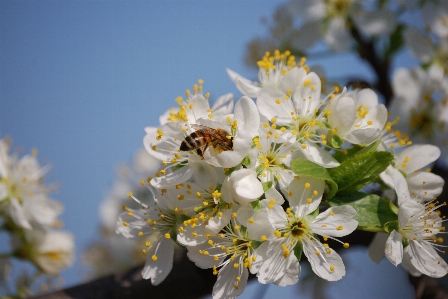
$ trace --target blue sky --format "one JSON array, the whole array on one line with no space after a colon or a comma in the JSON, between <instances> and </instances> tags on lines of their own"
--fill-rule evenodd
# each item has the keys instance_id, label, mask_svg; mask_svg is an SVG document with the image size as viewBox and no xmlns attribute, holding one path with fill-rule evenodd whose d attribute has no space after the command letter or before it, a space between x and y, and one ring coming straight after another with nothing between
<instances>
[{"instance_id":1,"label":"blue sky","mask_svg":"<svg viewBox=\"0 0 448 299\"><path fill-rule=\"evenodd\" d=\"M270 17L277 6L285 1L272 0L268 1L50 1L0 1L0 137L11 136L15 147L21 147L26 154L33 148L38 148L40 162L53 166L46 182L57 182L59 191L53 197L64 204L66 210L61 217L65 229L75 234L78 258L75 266L62 273L67 286L79 283L84 270L79 257L85 247L98 236L97 229L100 223L98 207L115 179L115 167L122 162L130 162L137 149L142 147L145 126L158 126L158 116L175 104L173 100L200 79L204 79L204 90L210 92L212 99L232 91L238 100L240 94L226 75L225 68L229 67L250 78L256 78L256 73L243 64L245 46L253 37L266 35L268 29L259 21L263 17ZM342 68L343 63L330 63L330 74L340 77ZM364 65L346 56L350 63L365 69Z\"/></svg>"}]
</instances>

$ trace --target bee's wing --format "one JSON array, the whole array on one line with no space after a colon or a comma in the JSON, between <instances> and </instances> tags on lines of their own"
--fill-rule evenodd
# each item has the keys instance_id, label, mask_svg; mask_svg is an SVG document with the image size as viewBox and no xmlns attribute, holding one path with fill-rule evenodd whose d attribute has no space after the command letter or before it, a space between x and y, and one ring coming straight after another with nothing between
<instances>
[{"instance_id":1,"label":"bee's wing","mask_svg":"<svg viewBox=\"0 0 448 299\"><path fill-rule=\"evenodd\" d=\"M216 130L209 127L197 124L190 124L190 127L197 131L198 130L213 130L211 131Z\"/></svg>"}]
</instances>

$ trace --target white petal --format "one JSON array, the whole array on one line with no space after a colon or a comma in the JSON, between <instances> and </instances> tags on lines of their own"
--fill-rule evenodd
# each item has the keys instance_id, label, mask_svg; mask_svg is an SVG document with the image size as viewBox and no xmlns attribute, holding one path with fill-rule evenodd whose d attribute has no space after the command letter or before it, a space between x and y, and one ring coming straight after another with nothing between
<instances>
[{"instance_id":1,"label":"white petal","mask_svg":"<svg viewBox=\"0 0 448 299\"><path fill-rule=\"evenodd\" d=\"M222 213L221 217L217 216L212 217L208 222L205 229L205 233L216 234L220 232L227 224L229 224L233 210L229 209L221 211Z\"/></svg>"},{"instance_id":2,"label":"white petal","mask_svg":"<svg viewBox=\"0 0 448 299\"><path fill-rule=\"evenodd\" d=\"M313 221L310 226L312 231L320 235L327 236L340 237L345 236L353 232L358 226L358 222L353 218L357 216L356 210L353 207L345 205L347 206L343 206L333 207L328 209L324 212L319 214Z\"/></svg>"},{"instance_id":3,"label":"white petal","mask_svg":"<svg viewBox=\"0 0 448 299\"><path fill-rule=\"evenodd\" d=\"M288 200L293 211L299 217L303 217L309 214L315 210L319 205L321 201L325 185L324 181L312 177L304 176L300 176L299 178L295 178L290 184L288 190ZM313 196L315 191L317 192L317 196ZM304 188L308 185L309 183L309 188ZM308 202L309 198L312 201Z\"/></svg>"},{"instance_id":4,"label":"white petal","mask_svg":"<svg viewBox=\"0 0 448 299\"><path fill-rule=\"evenodd\" d=\"M196 246L199 244L203 243L207 240L205 236L205 224L201 223L202 224L196 225L193 228L191 225L183 226L183 230L182 232L178 232L177 237L177 241L181 244L187 246Z\"/></svg>"},{"instance_id":5,"label":"white petal","mask_svg":"<svg viewBox=\"0 0 448 299\"><path fill-rule=\"evenodd\" d=\"M431 277L438 278L445 276L447 273L448 267L445 261L437 253L432 246L412 240L411 240L409 244L405 249L405 255L407 255L410 262L416 269L422 273Z\"/></svg>"},{"instance_id":6,"label":"white petal","mask_svg":"<svg viewBox=\"0 0 448 299\"><path fill-rule=\"evenodd\" d=\"M244 95L235 105L234 112L234 118L238 123L238 128L242 130L247 131L252 138L258 135L258 131L260 124L260 118L257 106L252 99Z\"/></svg>"},{"instance_id":7,"label":"white petal","mask_svg":"<svg viewBox=\"0 0 448 299\"><path fill-rule=\"evenodd\" d=\"M234 298L242 294L246 286L249 272L246 267L242 267L243 261L242 262L243 257L241 256L234 260L230 262L226 265L221 268L218 275L217 280L213 288L212 294L214 299L229 299ZM234 266L235 263L239 263L241 265L236 268ZM238 276L240 280L239 282L235 281ZM234 287L237 282L238 284L238 288Z\"/></svg>"},{"instance_id":8,"label":"white petal","mask_svg":"<svg viewBox=\"0 0 448 299\"><path fill-rule=\"evenodd\" d=\"M380 176L381 180L388 186L393 189L395 188L394 186L393 179L393 175L395 171L394 170L393 171L394 167L390 165L386 168L386 170L381 173Z\"/></svg>"},{"instance_id":9,"label":"white petal","mask_svg":"<svg viewBox=\"0 0 448 299\"><path fill-rule=\"evenodd\" d=\"M151 181L151 185L157 188L173 187L178 184L182 183L190 179L193 174L193 171L188 165L183 167L165 175L158 177L154 177Z\"/></svg>"},{"instance_id":10,"label":"white petal","mask_svg":"<svg viewBox=\"0 0 448 299\"><path fill-rule=\"evenodd\" d=\"M331 112L328 118L329 123L332 128L337 128L337 133L343 136L349 132L356 118L356 109L354 100L350 97L341 97L334 100L334 104L329 107Z\"/></svg>"},{"instance_id":11,"label":"white petal","mask_svg":"<svg viewBox=\"0 0 448 299\"><path fill-rule=\"evenodd\" d=\"M20 204L19 201L14 198L10 198L9 204L7 206L7 212L16 225L17 225L26 229L30 229L32 228L26 216L25 212L23 208Z\"/></svg>"},{"instance_id":12,"label":"white petal","mask_svg":"<svg viewBox=\"0 0 448 299\"><path fill-rule=\"evenodd\" d=\"M242 205L247 205L251 202L258 199L264 192L263 187L261 183L256 176L255 171L248 169L242 169L232 172L230 178L232 187L232 191L235 201Z\"/></svg>"},{"instance_id":13,"label":"white petal","mask_svg":"<svg viewBox=\"0 0 448 299\"><path fill-rule=\"evenodd\" d=\"M291 113L295 113L294 108L290 100L286 101L282 99L286 94L281 90L277 88L267 87L262 90L257 98L256 103L259 110L260 114L270 120L273 118L277 118L277 122L280 124L289 124L291 121ZM275 103L277 99L280 99L280 104Z\"/></svg>"},{"instance_id":14,"label":"white petal","mask_svg":"<svg viewBox=\"0 0 448 299\"><path fill-rule=\"evenodd\" d=\"M239 223L246 224L249 220L255 213L255 210L250 205L248 206L242 206L238 209L237 213L237 217L236 217Z\"/></svg>"},{"instance_id":15,"label":"white petal","mask_svg":"<svg viewBox=\"0 0 448 299\"><path fill-rule=\"evenodd\" d=\"M284 198L280 193L280 192L276 190L277 189L273 186L265 192L265 196L267 200L274 200L276 205L282 205L284 202Z\"/></svg>"},{"instance_id":16,"label":"white petal","mask_svg":"<svg viewBox=\"0 0 448 299\"><path fill-rule=\"evenodd\" d=\"M369 246L368 253L371 260L377 264L383 259L385 255L385 250L384 252L386 242L389 237L389 234L383 233L376 233L372 241Z\"/></svg>"},{"instance_id":17,"label":"white petal","mask_svg":"<svg viewBox=\"0 0 448 299\"><path fill-rule=\"evenodd\" d=\"M187 250L188 250L187 255L190 260L195 263L196 266L202 269L206 269L211 268L214 266L218 266L222 263L226 256L222 255L222 251L221 247L217 247L209 244L207 242L194 246L186 246ZM214 237L210 237L214 244L215 243L220 241L223 239L218 239ZM209 253L208 255L204 255L202 251L208 251ZM214 260L214 256L218 256L218 260Z\"/></svg>"},{"instance_id":18,"label":"white petal","mask_svg":"<svg viewBox=\"0 0 448 299\"><path fill-rule=\"evenodd\" d=\"M32 215L29 215L37 222L41 224L51 226L49 225L54 225L57 220L58 216L62 213L63 207L61 203L50 199L45 196L47 195L41 194L37 194L23 202L23 209Z\"/></svg>"},{"instance_id":19,"label":"white petal","mask_svg":"<svg viewBox=\"0 0 448 299\"><path fill-rule=\"evenodd\" d=\"M300 146L300 149L302 152L306 157L308 159L317 164L326 168L333 168L339 166L340 164L331 154L319 146L314 143L312 143L307 141L306 143L305 141L306 147L306 149L302 149Z\"/></svg>"},{"instance_id":20,"label":"white petal","mask_svg":"<svg viewBox=\"0 0 448 299\"><path fill-rule=\"evenodd\" d=\"M243 77L237 73L227 68L226 70L228 74L232 81L236 83L236 85L240 92L249 97L254 98L259 94L260 88L256 83L249 80Z\"/></svg>"},{"instance_id":21,"label":"white petal","mask_svg":"<svg viewBox=\"0 0 448 299\"><path fill-rule=\"evenodd\" d=\"M320 96L321 86L321 82L319 77L315 73L311 72L304 77L300 86L293 94L293 100L295 104L298 113L303 116L314 116L316 110L320 107L321 103Z\"/></svg>"},{"instance_id":22,"label":"white petal","mask_svg":"<svg viewBox=\"0 0 448 299\"><path fill-rule=\"evenodd\" d=\"M283 210L282 206L275 204L274 206L270 208L266 208L268 215L269 222L273 225L274 229L280 229L286 226L287 224L287 215L285 211Z\"/></svg>"},{"instance_id":23,"label":"white petal","mask_svg":"<svg viewBox=\"0 0 448 299\"><path fill-rule=\"evenodd\" d=\"M295 256L292 252L285 258L283 255L283 250L281 246L285 241L284 237L264 242L257 250L257 261L259 258L262 262L258 270L257 274L259 282L264 284L273 282L279 279L284 276L287 271L290 267L291 263L297 262L297 258Z\"/></svg>"},{"instance_id":24,"label":"white petal","mask_svg":"<svg viewBox=\"0 0 448 299\"><path fill-rule=\"evenodd\" d=\"M151 283L155 286L161 283L168 275L172 269L173 261L174 245L170 239L166 239L162 237L159 242L157 242L155 249L154 254L157 258L155 262L152 258L152 256L148 256L144 267L142 271L142 277L145 279L151 279Z\"/></svg>"},{"instance_id":25,"label":"white petal","mask_svg":"<svg viewBox=\"0 0 448 299\"><path fill-rule=\"evenodd\" d=\"M208 190L209 186L216 186L218 180L218 176L214 167L210 166L206 161L202 160L196 155L189 156L188 164L193 172L193 176L194 180L198 185L204 189Z\"/></svg>"},{"instance_id":26,"label":"white petal","mask_svg":"<svg viewBox=\"0 0 448 299\"><path fill-rule=\"evenodd\" d=\"M314 272L320 277L329 281L336 281L341 279L345 274L345 267L341 257L336 253L333 249L324 247L322 243L317 240L312 241L307 239L303 239L303 251L307 258Z\"/></svg>"},{"instance_id":27,"label":"white petal","mask_svg":"<svg viewBox=\"0 0 448 299\"><path fill-rule=\"evenodd\" d=\"M201 94L195 94L190 100L190 105L186 105L186 115L189 123L196 123L196 120L202 118L207 118L209 113L210 106L208 100Z\"/></svg>"},{"instance_id":28,"label":"white petal","mask_svg":"<svg viewBox=\"0 0 448 299\"><path fill-rule=\"evenodd\" d=\"M233 150L223 151L217 154L213 152L214 156L211 156L211 151L206 151L204 157L207 162L211 164L219 167L228 168L234 167L241 163L244 158L248 155L251 149L252 142L252 138L248 131L242 130L238 128L237 134L233 142Z\"/></svg>"},{"instance_id":29,"label":"white petal","mask_svg":"<svg viewBox=\"0 0 448 299\"><path fill-rule=\"evenodd\" d=\"M362 105L364 105L370 108L372 108L378 106L378 97L376 93L371 89L369 88L365 88L367 89L363 89L356 93L356 103L358 107Z\"/></svg>"},{"instance_id":30,"label":"white petal","mask_svg":"<svg viewBox=\"0 0 448 299\"><path fill-rule=\"evenodd\" d=\"M296 284L298 282L298 278L300 274L301 269L298 261L296 262L292 262L289 269L287 271L284 276L277 280L273 282L275 285L282 286L288 286Z\"/></svg>"},{"instance_id":31,"label":"white petal","mask_svg":"<svg viewBox=\"0 0 448 299\"><path fill-rule=\"evenodd\" d=\"M384 251L385 253L386 258L395 266L396 266L402 262L403 257L403 253L402 236L395 230L393 230L390 234L386 242Z\"/></svg>"},{"instance_id":32,"label":"white petal","mask_svg":"<svg viewBox=\"0 0 448 299\"><path fill-rule=\"evenodd\" d=\"M403 171L408 174L421 169L427 166L438 159L441 153L440 149L436 146L428 144L422 145L413 145L406 148L401 152L400 152L396 158L396 165Z\"/></svg>"},{"instance_id":33,"label":"white petal","mask_svg":"<svg viewBox=\"0 0 448 299\"><path fill-rule=\"evenodd\" d=\"M400 227L403 228L406 226L408 221L409 221L410 217L424 210L424 206L421 204L417 202L412 199L410 199L403 202L403 203L399 205L398 218Z\"/></svg>"},{"instance_id":34,"label":"white petal","mask_svg":"<svg viewBox=\"0 0 448 299\"><path fill-rule=\"evenodd\" d=\"M408 183L409 190L411 193L414 199L420 202L432 200L437 197L442 193L444 184L444 179L436 174L423 171L421 172L413 173L409 175L406 179Z\"/></svg>"},{"instance_id":35,"label":"white petal","mask_svg":"<svg viewBox=\"0 0 448 299\"><path fill-rule=\"evenodd\" d=\"M281 80L278 87L281 90L285 93L289 90L293 91L294 90L299 86L300 82L302 82L304 77L308 74L307 73L303 68L294 67L285 74Z\"/></svg>"},{"instance_id":36,"label":"white petal","mask_svg":"<svg viewBox=\"0 0 448 299\"><path fill-rule=\"evenodd\" d=\"M215 102L212 107L213 113L213 115L218 116L231 114L233 110L234 105L233 100L233 95L232 93L228 93L219 97L218 98Z\"/></svg>"},{"instance_id":37,"label":"white petal","mask_svg":"<svg viewBox=\"0 0 448 299\"><path fill-rule=\"evenodd\" d=\"M275 229L268 219L268 213L266 209L261 209L252 217L253 221L247 222L247 231L250 238L254 240L261 241L263 236L269 239L273 238Z\"/></svg>"},{"instance_id":38,"label":"white petal","mask_svg":"<svg viewBox=\"0 0 448 299\"><path fill-rule=\"evenodd\" d=\"M404 248L404 252L402 264L405 269L409 272L409 274L415 277L419 277L423 274L411 263L411 257L409 253L410 249L410 247L408 246Z\"/></svg>"},{"instance_id":39,"label":"white petal","mask_svg":"<svg viewBox=\"0 0 448 299\"><path fill-rule=\"evenodd\" d=\"M406 181L401 172L395 168L392 168L388 170L388 171L392 178L393 185L397 194L398 198L398 204L400 205L404 202L410 199L409 189Z\"/></svg>"}]
</instances>

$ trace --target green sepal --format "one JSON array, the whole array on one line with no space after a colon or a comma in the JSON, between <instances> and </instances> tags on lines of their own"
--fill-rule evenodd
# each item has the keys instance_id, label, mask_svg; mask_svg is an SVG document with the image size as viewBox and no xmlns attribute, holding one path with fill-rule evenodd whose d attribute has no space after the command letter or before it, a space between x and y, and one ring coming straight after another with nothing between
<instances>
[{"instance_id":1,"label":"green sepal","mask_svg":"<svg viewBox=\"0 0 448 299\"><path fill-rule=\"evenodd\" d=\"M254 250L258 248L263 242L259 241L252 240L251 242L250 240L251 246Z\"/></svg>"},{"instance_id":2,"label":"green sepal","mask_svg":"<svg viewBox=\"0 0 448 299\"><path fill-rule=\"evenodd\" d=\"M335 148L339 149L342 145L344 143L344 139L340 136L337 134L331 133L328 140L330 144L333 148Z\"/></svg>"},{"instance_id":3,"label":"green sepal","mask_svg":"<svg viewBox=\"0 0 448 299\"><path fill-rule=\"evenodd\" d=\"M317 179L324 180L329 188L327 193L326 198L331 198L335 195L338 190L338 186L329 174L327 169L313 162L306 159L298 158L293 161L291 166L291 170L295 173L300 176L300 175L309 176Z\"/></svg>"},{"instance_id":4,"label":"green sepal","mask_svg":"<svg viewBox=\"0 0 448 299\"><path fill-rule=\"evenodd\" d=\"M226 171L225 172L224 174L227 176L231 176L229 175L236 169L236 165L235 167L230 168Z\"/></svg>"},{"instance_id":5,"label":"green sepal","mask_svg":"<svg viewBox=\"0 0 448 299\"><path fill-rule=\"evenodd\" d=\"M311 219L315 219L319 214L320 210L319 212L319 208L316 209L311 213L306 216L306 217L310 217Z\"/></svg>"},{"instance_id":6,"label":"green sepal","mask_svg":"<svg viewBox=\"0 0 448 299\"><path fill-rule=\"evenodd\" d=\"M272 181L268 181L270 182L262 182L262 184L264 192L265 192L271 188L273 184Z\"/></svg>"},{"instance_id":7,"label":"green sepal","mask_svg":"<svg viewBox=\"0 0 448 299\"><path fill-rule=\"evenodd\" d=\"M251 204L251 205L255 212L260 210L261 207L260 202L259 200L254 200L256 201L252 201Z\"/></svg>"},{"instance_id":8,"label":"green sepal","mask_svg":"<svg viewBox=\"0 0 448 299\"><path fill-rule=\"evenodd\" d=\"M351 205L358 213L355 218L358 222L358 229L361 230L373 232L386 232L386 224L396 221L398 221L398 216L395 212L398 208L390 201L373 194L369 194L361 192L357 192L347 195L338 195L327 201L332 206Z\"/></svg>"},{"instance_id":9,"label":"green sepal","mask_svg":"<svg viewBox=\"0 0 448 299\"><path fill-rule=\"evenodd\" d=\"M385 232L390 233L394 230L399 231L399 222L397 221L393 221L386 223L384 226Z\"/></svg>"},{"instance_id":10,"label":"green sepal","mask_svg":"<svg viewBox=\"0 0 448 299\"><path fill-rule=\"evenodd\" d=\"M293 249L294 254L296 257L298 261L300 261L302 254L303 250L303 246L302 242L298 241Z\"/></svg>"},{"instance_id":11,"label":"green sepal","mask_svg":"<svg viewBox=\"0 0 448 299\"><path fill-rule=\"evenodd\" d=\"M359 154L341 163L338 167L329 169L328 172L335 183L338 187L338 194L345 194L352 193L359 190L359 189L368 184L377 180L380 173L382 173L390 164L393 158L392 154L388 152L368 152L366 153Z\"/></svg>"},{"instance_id":12,"label":"green sepal","mask_svg":"<svg viewBox=\"0 0 448 299\"><path fill-rule=\"evenodd\" d=\"M241 165L248 166L249 166L251 162L249 157L247 156L245 157L244 157L241 163L243 164Z\"/></svg>"}]
</instances>

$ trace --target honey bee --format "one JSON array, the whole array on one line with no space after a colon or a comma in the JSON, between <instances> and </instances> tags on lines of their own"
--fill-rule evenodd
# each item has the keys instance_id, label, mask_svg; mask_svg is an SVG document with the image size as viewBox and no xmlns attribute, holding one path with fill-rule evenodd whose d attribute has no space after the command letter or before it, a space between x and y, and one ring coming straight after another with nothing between
<instances>
[{"instance_id":1,"label":"honey bee","mask_svg":"<svg viewBox=\"0 0 448 299\"><path fill-rule=\"evenodd\" d=\"M204 153L207 148L211 146L219 152L231 150L233 149L233 139L227 131L221 128L215 129L208 127L196 124L191 124L191 127L196 130L185 138L182 142L180 148L181 151L185 151L196 150L197 154L203 158Z\"/></svg>"},{"instance_id":2,"label":"honey bee","mask_svg":"<svg viewBox=\"0 0 448 299\"><path fill-rule=\"evenodd\" d=\"M352 80L348 82L347 81L347 85L348 89L350 87L353 89L363 89L372 88L372 87L367 81L361 80Z\"/></svg>"}]
</instances>

